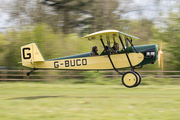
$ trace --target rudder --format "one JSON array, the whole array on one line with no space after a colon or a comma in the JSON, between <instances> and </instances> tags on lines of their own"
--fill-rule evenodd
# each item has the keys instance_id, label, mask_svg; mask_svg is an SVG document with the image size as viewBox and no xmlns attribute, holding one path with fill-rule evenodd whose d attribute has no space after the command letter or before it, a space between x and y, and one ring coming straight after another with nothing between
<instances>
[{"instance_id":1,"label":"rudder","mask_svg":"<svg viewBox=\"0 0 180 120\"><path fill-rule=\"evenodd\" d=\"M31 43L21 46L21 55L22 65L25 66L29 67L34 68L34 62L40 62L44 61L44 59L36 44L37 43Z\"/></svg>"}]
</instances>

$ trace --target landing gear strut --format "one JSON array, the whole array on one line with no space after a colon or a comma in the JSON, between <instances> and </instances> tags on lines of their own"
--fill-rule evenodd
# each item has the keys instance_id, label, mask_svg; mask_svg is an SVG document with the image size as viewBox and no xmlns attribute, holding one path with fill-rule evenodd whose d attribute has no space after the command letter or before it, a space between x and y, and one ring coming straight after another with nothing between
<instances>
[{"instance_id":1,"label":"landing gear strut","mask_svg":"<svg viewBox=\"0 0 180 120\"><path fill-rule=\"evenodd\" d=\"M38 69L34 68L33 67L33 71L32 69L31 71L26 73L28 77L29 75L30 77L30 74L36 70Z\"/></svg>"},{"instance_id":2,"label":"landing gear strut","mask_svg":"<svg viewBox=\"0 0 180 120\"><path fill-rule=\"evenodd\" d=\"M139 73L134 71L134 68L128 55L128 52L127 52L125 47L123 43L123 41L120 35L119 38L122 45L124 51L126 55L128 61L131 68L131 71L125 73L119 72L117 68L115 66L107 49L103 41L102 36L100 36L100 39L103 46L108 56L110 62L114 70L120 74L124 76L122 76L122 81L123 85L129 88L135 87L139 85L141 82L141 77ZM130 43L132 47L133 47L137 54L138 53L139 53L135 48L132 43L129 39L127 39Z\"/></svg>"}]
</instances>

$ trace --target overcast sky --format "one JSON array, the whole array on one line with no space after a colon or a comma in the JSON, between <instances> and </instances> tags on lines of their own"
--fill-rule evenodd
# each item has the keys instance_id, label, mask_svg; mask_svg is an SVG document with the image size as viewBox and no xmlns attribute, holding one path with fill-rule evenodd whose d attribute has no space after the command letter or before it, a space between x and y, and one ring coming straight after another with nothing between
<instances>
[{"instance_id":1,"label":"overcast sky","mask_svg":"<svg viewBox=\"0 0 180 120\"><path fill-rule=\"evenodd\" d=\"M144 17L150 19L154 19L154 18L158 19L160 17L167 17L169 9L173 9L174 12L176 10L172 8L175 6L179 1L180 3L180 0L160 0L161 2L158 3L159 0L137 0L133 0L134 2L133 6L139 6L139 8L143 10L141 11L143 12L139 13L135 11L136 12L132 12L123 16L126 18L137 19L139 19L139 15L137 14L141 14L141 17ZM159 16L159 12L163 12L163 15L161 16ZM118 0L120 1L122 0Z\"/></svg>"}]
</instances>

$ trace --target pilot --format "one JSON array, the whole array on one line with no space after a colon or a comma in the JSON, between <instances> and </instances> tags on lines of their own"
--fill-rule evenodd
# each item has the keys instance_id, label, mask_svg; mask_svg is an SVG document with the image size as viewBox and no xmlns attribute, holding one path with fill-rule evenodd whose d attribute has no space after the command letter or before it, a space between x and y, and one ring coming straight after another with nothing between
<instances>
[{"instance_id":1,"label":"pilot","mask_svg":"<svg viewBox=\"0 0 180 120\"><path fill-rule=\"evenodd\" d=\"M97 46L93 46L92 48L92 52L91 53L90 52L91 56L95 56L100 55L96 52L98 51Z\"/></svg>"},{"instance_id":2,"label":"pilot","mask_svg":"<svg viewBox=\"0 0 180 120\"><path fill-rule=\"evenodd\" d=\"M112 48L112 54L118 54L119 52L119 44L115 42L114 43L114 44Z\"/></svg>"}]
</instances>

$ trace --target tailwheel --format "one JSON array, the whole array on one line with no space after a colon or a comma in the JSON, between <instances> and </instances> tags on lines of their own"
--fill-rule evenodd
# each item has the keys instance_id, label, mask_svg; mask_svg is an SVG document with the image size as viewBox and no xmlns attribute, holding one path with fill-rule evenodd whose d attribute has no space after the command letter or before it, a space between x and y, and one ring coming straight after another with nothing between
<instances>
[{"instance_id":1,"label":"tailwheel","mask_svg":"<svg viewBox=\"0 0 180 120\"><path fill-rule=\"evenodd\" d=\"M137 73L135 73L131 71L124 73L122 77L122 81L123 85L129 88L136 86L138 82L138 78L136 74Z\"/></svg>"},{"instance_id":2,"label":"tailwheel","mask_svg":"<svg viewBox=\"0 0 180 120\"><path fill-rule=\"evenodd\" d=\"M134 71L135 74L137 75L138 81L136 85L133 87L137 87L141 82L141 76L138 72Z\"/></svg>"}]
</instances>

